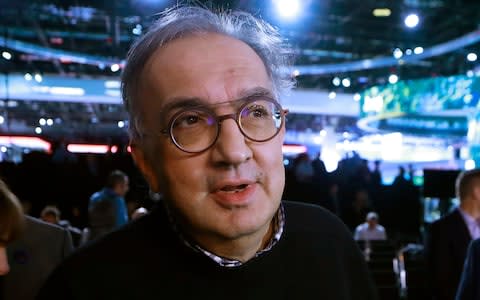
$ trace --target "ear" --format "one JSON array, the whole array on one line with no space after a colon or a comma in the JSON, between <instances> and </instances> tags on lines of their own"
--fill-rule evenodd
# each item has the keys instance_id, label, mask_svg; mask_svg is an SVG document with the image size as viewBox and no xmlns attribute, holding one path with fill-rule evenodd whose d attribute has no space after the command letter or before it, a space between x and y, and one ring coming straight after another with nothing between
<instances>
[{"instance_id":1,"label":"ear","mask_svg":"<svg viewBox=\"0 0 480 300\"><path fill-rule=\"evenodd\" d=\"M132 157L135 163L140 170L144 177L148 183L152 191L157 193L160 192L160 189L156 175L148 161L144 152L136 143L130 143Z\"/></svg>"}]
</instances>

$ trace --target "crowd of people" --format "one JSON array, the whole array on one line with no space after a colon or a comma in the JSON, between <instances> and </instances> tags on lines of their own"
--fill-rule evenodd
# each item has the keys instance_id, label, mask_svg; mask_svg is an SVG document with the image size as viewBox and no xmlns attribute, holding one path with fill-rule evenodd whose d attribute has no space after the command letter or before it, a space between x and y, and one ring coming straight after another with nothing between
<instances>
[{"instance_id":1,"label":"crowd of people","mask_svg":"<svg viewBox=\"0 0 480 300\"><path fill-rule=\"evenodd\" d=\"M391 185L383 184L381 169L381 161L370 162L360 157L357 153L353 152L339 162L338 168L331 173L327 172L324 164L320 158L320 154L316 155L313 159L306 153L299 154L287 168L287 184L283 198L292 201L301 201L319 205L329 210L341 218L353 233L359 224L363 223L368 213L372 211L381 217L390 237L398 246L410 242L419 242L423 240L421 229L422 213L420 187L413 184L413 171L410 165L407 173L404 166L399 165L398 174Z\"/></svg>"}]
</instances>

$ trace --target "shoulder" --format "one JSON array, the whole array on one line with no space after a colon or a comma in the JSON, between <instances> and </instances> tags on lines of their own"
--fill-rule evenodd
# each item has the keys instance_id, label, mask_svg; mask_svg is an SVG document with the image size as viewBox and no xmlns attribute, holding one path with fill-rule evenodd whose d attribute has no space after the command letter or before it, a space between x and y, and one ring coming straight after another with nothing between
<instances>
[{"instance_id":1,"label":"shoulder","mask_svg":"<svg viewBox=\"0 0 480 300\"><path fill-rule=\"evenodd\" d=\"M53 236L60 236L66 234L67 230L63 227L47 223L35 218L26 215L26 228L25 235L42 236L48 235Z\"/></svg>"},{"instance_id":2,"label":"shoulder","mask_svg":"<svg viewBox=\"0 0 480 300\"><path fill-rule=\"evenodd\" d=\"M364 223L360 224L355 228L355 231L361 231L365 230L365 226L366 227Z\"/></svg>"},{"instance_id":3,"label":"shoulder","mask_svg":"<svg viewBox=\"0 0 480 300\"><path fill-rule=\"evenodd\" d=\"M153 212L136 220L128 223L119 229L110 233L79 248L70 258L71 262L89 263L93 259L99 259L107 261L116 261L121 262L131 259L136 259L138 255L142 256L142 252L148 251L159 248L170 239L172 234L163 217L155 212Z\"/></svg>"},{"instance_id":4,"label":"shoulder","mask_svg":"<svg viewBox=\"0 0 480 300\"><path fill-rule=\"evenodd\" d=\"M455 208L455 210L449 213L437 220L432 223L431 226L433 228L437 228L448 227L448 226L460 224L463 220L463 218L459 210Z\"/></svg>"},{"instance_id":5,"label":"shoulder","mask_svg":"<svg viewBox=\"0 0 480 300\"><path fill-rule=\"evenodd\" d=\"M351 237L351 233L339 218L325 209L319 206L310 204L295 202L284 201L285 215L285 225L288 231L293 232L307 232L326 235L338 235Z\"/></svg>"},{"instance_id":6,"label":"shoulder","mask_svg":"<svg viewBox=\"0 0 480 300\"><path fill-rule=\"evenodd\" d=\"M474 251L477 256L480 256L480 238L478 239L476 239L471 242L471 246L470 246L472 250L473 251Z\"/></svg>"},{"instance_id":7,"label":"shoulder","mask_svg":"<svg viewBox=\"0 0 480 300\"><path fill-rule=\"evenodd\" d=\"M54 225L26 216L26 227L25 231L21 237L8 246L8 251L14 256L19 254L26 255L26 257L35 257L35 260L31 260L30 265L46 266L48 263L57 264L64 258L70 254L73 249L72 239L69 231L59 226Z\"/></svg>"}]
</instances>

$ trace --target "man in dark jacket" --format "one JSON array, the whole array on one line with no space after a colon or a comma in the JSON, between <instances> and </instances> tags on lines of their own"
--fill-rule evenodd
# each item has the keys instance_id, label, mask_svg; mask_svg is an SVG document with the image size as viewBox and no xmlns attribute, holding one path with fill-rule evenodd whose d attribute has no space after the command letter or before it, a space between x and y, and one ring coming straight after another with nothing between
<instances>
[{"instance_id":1,"label":"man in dark jacket","mask_svg":"<svg viewBox=\"0 0 480 300\"><path fill-rule=\"evenodd\" d=\"M458 290L457 291L456 300L473 300L480 299L480 284L478 284L480 281L480 239L475 239L477 240L472 241L468 249L467 253L467 257L465 261L464 268Z\"/></svg>"},{"instance_id":2,"label":"man in dark jacket","mask_svg":"<svg viewBox=\"0 0 480 300\"><path fill-rule=\"evenodd\" d=\"M468 246L471 240L476 238L480 238L480 227L477 221L480 217L480 169L476 169L461 173L458 177L456 183L456 190L457 196L460 200L460 206L450 213L431 224L427 237L426 244L426 255L429 280L429 292L431 299L440 300L453 300L455 296L460 279L465 259Z\"/></svg>"}]
</instances>

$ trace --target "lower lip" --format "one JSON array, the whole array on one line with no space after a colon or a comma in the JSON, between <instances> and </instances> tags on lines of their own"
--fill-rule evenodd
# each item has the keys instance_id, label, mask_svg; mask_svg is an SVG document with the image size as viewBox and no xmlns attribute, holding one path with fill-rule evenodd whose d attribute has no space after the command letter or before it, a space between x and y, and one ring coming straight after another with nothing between
<instances>
[{"instance_id":1,"label":"lower lip","mask_svg":"<svg viewBox=\"0 0 480 300\"><path fill-rule=\"evenodd\" d=\"M234 193L230 192L216 191L218 192L213 193L215 201L221 206L226 208L230 208L235 207L248 205L253 199L252 195L255 191L256 187L256 184L250 184L244 189L240 191Z\"/></svg>"}]
</instances>

